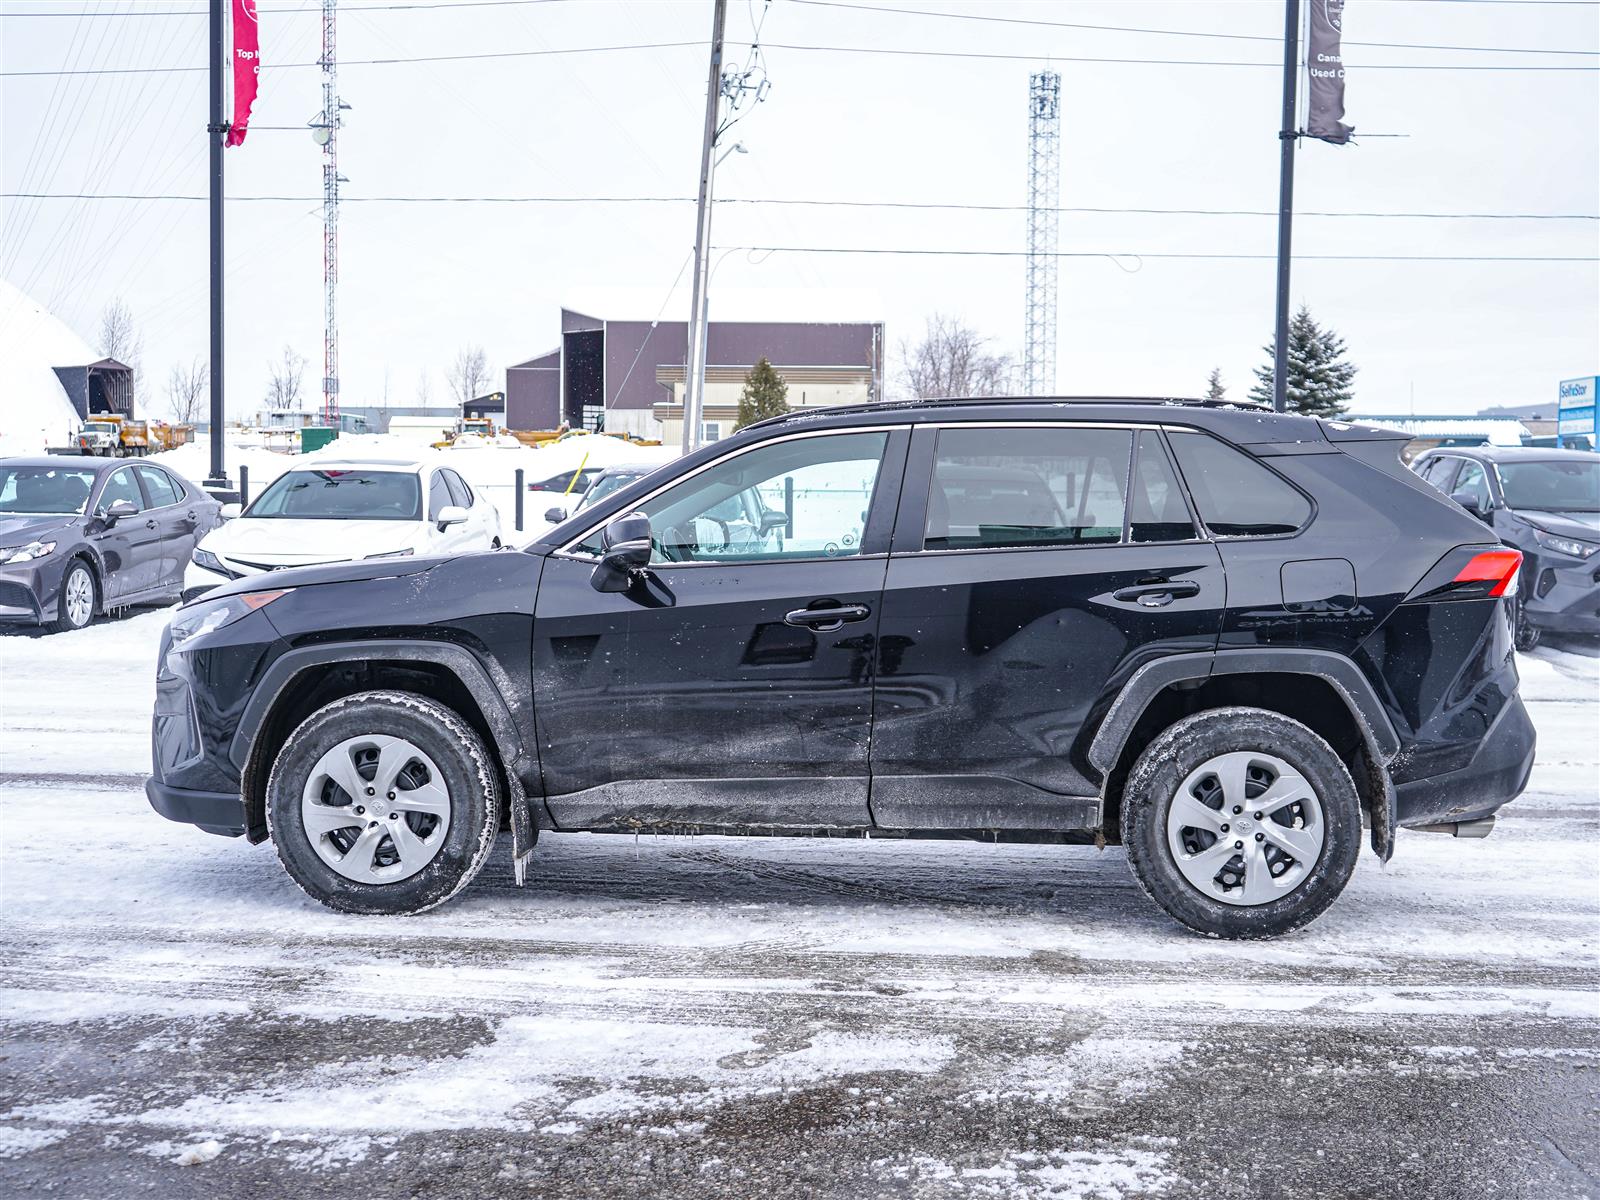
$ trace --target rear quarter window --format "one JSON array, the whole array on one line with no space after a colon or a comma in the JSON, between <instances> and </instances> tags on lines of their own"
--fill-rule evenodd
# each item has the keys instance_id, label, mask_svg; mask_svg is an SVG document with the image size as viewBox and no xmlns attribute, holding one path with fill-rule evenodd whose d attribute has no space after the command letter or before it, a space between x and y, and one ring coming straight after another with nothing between
<instances>
[{"instance_id":1,"label":"rear quarter window","mask_svg":"<svg viewBox=\"0 0 1600 1200\"><path fill-rule=\"evenodd\" d=\"M1207 434L1185 431L1172 433L1169 440L1200 517L1214 536L1261 536L1291 534L1302 528L1311 516L1311 505L1303 494L1253 457Z\"/></svg>"}]
</instances>

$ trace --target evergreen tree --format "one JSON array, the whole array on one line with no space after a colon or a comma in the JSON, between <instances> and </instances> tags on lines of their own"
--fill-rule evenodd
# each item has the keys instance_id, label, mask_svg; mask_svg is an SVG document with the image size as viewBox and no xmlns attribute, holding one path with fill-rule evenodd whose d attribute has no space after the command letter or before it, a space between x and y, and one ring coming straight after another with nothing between
<instances>
[{"instance_id":1,"label":"evergreen tree","mask_svg":"<svg viewBox=\"0 0 1600 1200\"><path fill-rule=\"evenodd\" d=\"M1205 396L1205 400L1217 402L1224 401L1226 390L1221 378L1220 367L1214 367L1208 378L1207 390Z\"/></svg>"},{"instance_id":2,"label":"evergreen tree","mask_svg":"<svg viewBox=\"0 0 1600 1200\"><path fill-rule=\"evenodd\" d=\"M1286 405L1288 411L1323 417L1338 417L1346 411L1353 398L1353 380L1358 367L1345 360L1346 343L1332 330L1320 328L1303 304L1290 323L1287 358ZM1274 342L1265 348L1268 357L1266 364L1255 371L1257 382L1250 392L1251 400L1270 405L1273 398L1273 374Z\"/></svg>"},{"instance_id":3,"label":"evergreen tree","mask_svg":"<svg viewBox=\"0 0 1600 1200\"><path fill-rule=\"evenodd\" d=\"M746 375L738 406L738 415L735 430L768 418L782 415L791 411L786 399L787 385L764 355Z\"/></svg>"}]
</instances>

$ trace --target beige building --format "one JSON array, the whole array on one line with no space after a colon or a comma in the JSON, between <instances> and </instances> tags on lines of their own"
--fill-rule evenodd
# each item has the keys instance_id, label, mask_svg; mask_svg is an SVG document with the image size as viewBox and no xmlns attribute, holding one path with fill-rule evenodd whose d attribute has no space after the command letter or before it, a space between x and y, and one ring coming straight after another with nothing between
<instances>
[{"instance_id":1,"label":"beige building","mask_svg":"<svg viewBox=\"0 0 1600 1200\"><path fill-rule=\"evenodd\" d=\"M788 386L787 401L790 409L797 410L870 403L880 398L876 393L876 371L874 365L850 366L794 366L774 364L774 369ZM709 365L706 372L702 442L715 441L732 433L737 423L739 401L748 367ZM656 372L656 382L669 392L671 397L652 406L662 442L674 446L682 441L685 374L683 366L660 366Z\"/></svg>"}]
</instances>

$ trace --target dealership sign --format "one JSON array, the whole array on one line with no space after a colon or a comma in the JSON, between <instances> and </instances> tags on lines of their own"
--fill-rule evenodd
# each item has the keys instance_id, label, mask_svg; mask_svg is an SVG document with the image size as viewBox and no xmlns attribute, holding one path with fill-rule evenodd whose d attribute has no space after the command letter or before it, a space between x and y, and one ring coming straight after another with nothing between
<instances>
[{"instance_id":1,"label":"dealership sign","mask_svg":"<svg viewBox=\"0 0 1600 1200\"><path fill-rule=\"evenodd\" d=\"M1600 427L1597 423L1597 395L1600 391L1600 378L1592 376L1561 381L1559 388L1557 434L1562 439L1571 436L1587 436L1591 446L1600 445L1596 440Z\"/></svg>"}]
</instances>

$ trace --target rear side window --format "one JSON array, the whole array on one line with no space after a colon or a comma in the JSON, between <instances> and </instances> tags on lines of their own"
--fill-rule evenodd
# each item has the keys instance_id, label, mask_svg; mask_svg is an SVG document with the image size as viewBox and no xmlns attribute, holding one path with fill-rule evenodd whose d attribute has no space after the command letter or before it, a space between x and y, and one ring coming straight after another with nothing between
<instances>
[{"instance_id":1,"label":"rear side window","mask_svg":"<svg viewBox=\"0 0 1600 1200\"><path fill-rule=\"evenodd\" d=\"M1256 536L1293 533L1305 524L1311 514L1311 505L1301 493L1251 456L1209 435L1191 432L1172 433L1170 441L1202 521L1217 536Z\"/></svg>"},{"instance_id":2,"label":"rear side window","mask_svg":"<svg viewBox=\"0 0 1600 1200\"><path fill-rule=\"evenodd\" d=\"M924 548L930 550L1064 546L1115 543L1122 538L1131 434L1127 429L1033 428L942 429L939 434L929 499Z\"/></svg>"},{"instance_id":3,"label":"rear side window","mask_svg":"<svg viewBox=\"0 0 1600 1200\"><path fill-rule=\"evenodd\" d=\"M1143 543L1187 540L1197 538L1197 533L1173 468L1158 434L1151 430L1138 433L1130 496L1129 529L1131 542Z\"/></svg>"}]
</instances>

